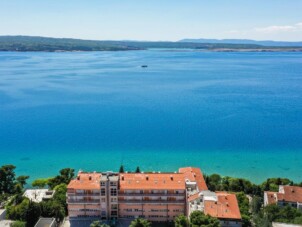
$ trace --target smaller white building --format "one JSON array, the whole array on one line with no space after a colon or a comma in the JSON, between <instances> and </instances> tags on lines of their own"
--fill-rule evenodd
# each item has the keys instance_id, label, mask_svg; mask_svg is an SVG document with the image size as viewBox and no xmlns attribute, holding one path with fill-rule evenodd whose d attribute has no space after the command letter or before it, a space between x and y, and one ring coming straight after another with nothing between
<instances>
[{"instance_id":1,"label":"smaller white building","mask_svg":"<svg viewBox=\"0 0 302 227\"><path fill-rule=\"evenodd\" d=\"M46 189L27 189L23 195L23 196L28 198L30 200L38 203L44 200L48 200L52 198L55 192L55 191L50 190Z\"/></svg>"},{"instance_id":2,"label":"smaller white building","mask_svg":"<svg viewBox=\"0 0 302 227\"><path fill-rule=\"evenodd\" d=\"M281 223L273 222L272 225L274 227L302 227L302 225L290 224Z\"/></svg>"},{"instance_id":3,"label":"smaller white building","mask_svg":"<svg viewBox=\"0 0 302 227\"><path fill-rule=\"evenodd\" d=\"M4 209L0 209L0 220L5 220L6 214L6 210ZM1 226L0 225L0 227L1 227Z\"/></svg>"}]
</instances>

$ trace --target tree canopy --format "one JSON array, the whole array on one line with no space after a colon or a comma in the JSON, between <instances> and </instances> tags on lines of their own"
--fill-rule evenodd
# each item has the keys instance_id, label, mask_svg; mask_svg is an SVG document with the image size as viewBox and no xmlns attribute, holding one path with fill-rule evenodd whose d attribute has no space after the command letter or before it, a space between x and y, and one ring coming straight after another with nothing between
<instances>
[{"instance_id":1,"label":"tree canopy","mask_svg":"<svg viewBox=\"0 0 302 227\"><path fill-rule=\"evenodd\" d=\"M190 216L190 222L192 227L219 227L221 226L219 220L216 218L212 217L208 215L205 215L203 212L199 211L193 211Z\"/></svg>"},{"instance_id":2,"label":"tree canopy","mask_svg":"<svg viewBox=\"0 0 302 227\"><path fill-rule=\"evenodd\" d=\"M129 227L151 227L151 222L145 219L140 218L136 218L138 219L133 220L130 225Z\"/></svg>"}]
</instances>

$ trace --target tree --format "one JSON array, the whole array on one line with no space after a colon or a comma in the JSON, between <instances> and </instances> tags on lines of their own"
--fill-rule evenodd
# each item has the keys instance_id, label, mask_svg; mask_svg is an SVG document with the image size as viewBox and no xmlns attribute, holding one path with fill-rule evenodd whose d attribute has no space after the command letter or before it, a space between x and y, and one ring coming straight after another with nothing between
<instances>
[{"instance_id":1,"label":"tree","mask_svg":"<svg viewBox=\"0 0 302 227\"><path fill-rule=\"evenodd\" d=\"M191 224L192 227L201 227L199 226L206 227L219 227L221 226L220 223L218 219L210 216L209 215L205 215L203 212L199 211L193 211L190 216L190 220Z\"/></svg>"},{"instance_id":2,"label":"tree","mask_svg":"<svg viewBox=\"0 0 302 227\"><path fill-rule=\"evenodd\" d=\"M11 194L14 192L15 186L15 173L14 171L16 167L13 165L5 165L0 168L0 194L5 193Z\"/></svg>"},{"instance_id":3,"label":"tree","mask_svg":"<svg viewBox=\"0 0 302 227\"><path fill-rule=\"evenodd\" d=\"M140 218L136 218L138 219L133 220L130 225L129 227L151 227L151 222L145 219Z\"/></svg>"},{"instance_id":4,"label":"tree","mask_svg":"<svg viewBox=\"0 0 302 227\"><path fill-rule=\"evenodd\" d=\"M26 223L21 221L17 221L13 222L10 226L11 227L26 227Z\"/></svg>"},{"instance_id":5,"label":"tree","mask_svg":"<svg viewBox=\"0 0 302 227\"><path fill-rule=\"evenodd\" d=\"M122 164L119 169L119 173L124 173L124 166Z\"/></svg>"},{"instance_id":6,"label":"tree","mask_svg":"<svg viewBox=\"0 0 302 227\"><path fill-rule=\"evenodd\" d=\"M32 182L32 186L35 187L41 188L39 189L45 188L46 185L48 185L48 180L50 179L46 179L40 178L41 179L37 179Z\"/></svg>"},{"instance_id":7,"label":"tree","mask_svg":"<svg viewBox=\"0 0 302 227\"><path fill-rule=\"evenodd\" d=\"M29 201L26 197L26 199L22 199L24 200L19 204L14 206L8 206L7 209L7 215L8 219L15 220L26 221L26 213L28 209L29 205Z\"/></svg>"},{"instance_id":8,"label":"tree","mask_svg":"<svg viewBox=\"0 0 302 227\"><path fill-rule=\"evenodd\" d=\"M60 170L60 175L57 175L56 177L48 179L48 184L51 189L56 188L54 187L63 183L64 184L69 184L69 183L74 176L74 169L69 168L65 168L65 169Z\"/></svg>"},{"instance_id":9,"label":"tree","mask_svg":"<svg viewBox=\"0 0 302 227\"><path fill-rule=\"evenodd\" d=\"M55 192L53 198L47 201L43 201L40 203L42 216L45 217L54 217L59 220L62 221L66 215L67 211L66 196L67 189L66 184L60 184L54 188Z\"/></svg>"},{"instance_id":10,"label":"tree","mask_svg":"<svg viewBox=\"0 0 302 227\"><path fill-rule=\"evenodd\" d=\"M91 227L110 227L110 226L104 223L102 223L99 221L95 221L91 223L90 226Z\"/></svg>"},{"instance_id":11,"label":"tree","mask_svg":"<svg viewBox=\"0 0 302 227\"><path fill-rule=\"evenodd\" d=\"M140 173L141 172L139 167L137 167L135 172L138 173Z\"/></svg>"},{"instance_id":12,"label":"tree","mask_svg":"<svg viewBox=\"0 0 302 227\"><path fill-rule=\"evenodd\" d=\"M37 203L30 201L26 213L26 227L34 227L37 222L38 221L40 216L41 216L41 212L40 205Z\"/></svg>"},{"instance_id":13,"label":"tree","mask_svg":"<svg viewBox=\"0 0 302 227\"><path fill-rule=\"evenodd\" d=\"M190 224L188 219L185 215L181 214L182 215L179 215L175 218L174 223L175 223L175 227L189 227L189 223Z\"/></svg>"},{"instance_id":14,"label":"tree","mask_svg":"<svg viewBox=\"0 0 302 227\"><path fill-rule=\"evenodd\" d=\"M262 198L258 196L254 196L252 200L252 201L251 205L252 213L257 214L260 212L262 205Z\"/></svg>"},{"instance_id":15,"label":"tree","mask_svg":"<svg viewBox=\"0 0 302 227\"><path fill-rule=\"evenodd\" d=\"M26 185L26 180L29 179L29 176L25 176L24 175L17 177L17 179L16 179L18 183L22 186L23 189L24 185Z\"/></svg>"}]
</instances>

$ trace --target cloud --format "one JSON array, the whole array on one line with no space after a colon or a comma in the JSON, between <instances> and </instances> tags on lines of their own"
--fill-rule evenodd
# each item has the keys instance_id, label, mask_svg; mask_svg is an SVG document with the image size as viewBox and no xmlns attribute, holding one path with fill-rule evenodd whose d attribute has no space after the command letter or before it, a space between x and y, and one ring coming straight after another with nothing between
<instances>
[{"instance_id":1,"label":"cloud","mask_svg":"<svg viewBox=\"0 0 302 227\"><path fill-rule=\"evenodd\" d=\"M284 32L295 31L296 29L296 27L294 26L267 26L269 27L255 28L253 29L254 31L259 32L269 33Z\"/></svg>"},{"instance_id":2,"label":"cloud","mask_svg":"<svg viewBox=\"0 0 302 227\"><path fill-rule=\"evenodd\" d=\"M280 33L297 32L302 31L302 22L292 25L275 25L264 27L258 27L246 30L232 30L227 32L227 33L232 34L247 34L252 33L265 34Z\"/></svg>"}]
</instances>

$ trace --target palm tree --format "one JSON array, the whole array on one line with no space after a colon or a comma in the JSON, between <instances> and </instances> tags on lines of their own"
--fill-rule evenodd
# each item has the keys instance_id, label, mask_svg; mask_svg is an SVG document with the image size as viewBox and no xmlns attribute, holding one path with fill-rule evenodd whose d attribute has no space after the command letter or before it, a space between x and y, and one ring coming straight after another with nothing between
<instances>
[{"instance_id":1,"label":"palm tree","mask_svg":"<svg viewBox=\"0 0 302 227\"><path fill-rule=\"evenodd\" d=\"M147 220L140 218L136 218L138 219L133 220L130 225L129 227L151 227L151 222Z\"/></svg>"},{"instance_id":2,"label":"palm tree","mask_svg":"<svg viewBox=\"0 0 302 227\"><path fill-rule=\"evenodd\" d=\"M99 221L95 221L91 223L90 226L91 227L111 227L109 225L102 223Z\"/></svg>"}]
</instances>

